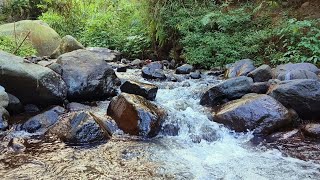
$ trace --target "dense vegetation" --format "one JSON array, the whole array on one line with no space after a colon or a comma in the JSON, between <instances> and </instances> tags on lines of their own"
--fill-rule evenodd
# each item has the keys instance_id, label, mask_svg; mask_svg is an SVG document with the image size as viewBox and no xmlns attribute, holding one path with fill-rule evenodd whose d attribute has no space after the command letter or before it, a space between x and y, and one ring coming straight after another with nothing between
<instances>
[{"instance_id":1,"label":"dense vegetation","mask_svg":"<svg viewBox=\"0 0 320 180\"><path fill-rule=\"evenodd\" d=\"M4 12L13 19L21 18L21 16L30 17L36 16L50 25L62 36L69 34L75 37L86 46L101 46L120 50L129 58L156 58L160 59L169 58L177 60L184 60L192 64L208 67L226 64L244 58L253 58L258 64L263 62L274 64L289 62L311 62L316 64L320 62L320 38L319 19L312 19L306 20L302 18L298 20L290 14L294 7L282 7L280 1L270 0L247 2L214 1L204 0L197 1L191 0L91 0L84 1L80 0L40 0L36 1L20 0L11 0ZM275 16L269 16L275 12L280 12ZM19 13L12 14L12 9Z\"/></svg>"}]
</instances>

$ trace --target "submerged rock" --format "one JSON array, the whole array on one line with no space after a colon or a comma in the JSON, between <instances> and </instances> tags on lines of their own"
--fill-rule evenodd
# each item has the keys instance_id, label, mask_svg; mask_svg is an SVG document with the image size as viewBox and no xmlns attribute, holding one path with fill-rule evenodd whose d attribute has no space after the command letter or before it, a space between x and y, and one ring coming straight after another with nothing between
<instances>
[{"instance_id":1,"label":"submerged rock","mask_svg":"<svg viewBox=\"0 0 320 180\"><path fill-rule=\"evenodd\" d=\"M201 73L198 71L194 72L193 71L190 75L191 78L194 79L200 79L201 77Z\"/></svg>"},{"instance_id":2,"label":"submerged rock","mask_svg":"<svg viewBox=\"0 0 320 180\"><path fill-rule=\"evenodd\" d=\"M102 118L98 117L91 113L92 114L81 111L79 112L74 112L61 116L59 121L49 132L50 135L53 135L61 139L63 141L75 145L98 143L104 142L110 139L112 135L117 128L111 118L106 117Z\"/></svg>"},{"instance_id":3,"label":"submerged rock","mask_svg":"<svg viewBox=\"0 0 320 180\"><path fill-rule=\"evenodd\" d=\"M53 125L59 120L59 116L65 112L65 110L63 107L57 106L48 110L31 118L24 123L21 128L26 131L30 133L32 133L39 132L44 133Z\"/></svg>"},{"instance_id":4,"label":"submerged rock","mask_svg":"<svg viewBox=\"0 0 320 180\"><path fill-rule=\"evenodd\" d=\"M117 89L120 82L116 75L114 71L102 58L91 52L86 50L78 50L61 55L56 62L62 66L62 72L61 76L66 83L68 88L68 94L67 96L69 100L76 101L95 100L115 96L117 93Z\"/></svg>"},{"instance_id":5,"label":"submerged rock","mask_svg":"<svg viewBox=\"0 0 320 180\"><path fill-rule=\"evenodd\" d=\"M68 35L64 37L63 37L59 45L55 51L54 51L50 57L50 58L55 59L59 57L60 55L80 49L84 49L85 47L73 37L69 35Z\"/></svg>"},{"instance_id":6,"label":"submerged rock","mask_svg":"<svg viewBox=\"0 0 320 180\"><path fill-rule=\"evenodd\" d=\"M202 95L200 102L201 105L210 106L215 106L220 105L229 101L232 100L240 98L251 91L251 85L253 84L253 80L252 79L248 77L242 76L243 77L238 77L229 79L221 82L221 83L215 85Z\"/></svg>"},{"instance_id":7,"label":"submerged rock","mask_svg":"<svg viewBox=\"0 0 320 180\"><path fill-rule=\"evenodd\" d=\"M254 134L263 134L265 135L270 134L280 129L288 126L292 121L292 116L288 110L280 103L273 98L267 95L250 94L245 96L241 99L235 100L225 104L215 113L213 115L213 120L216 122L221 123L234 130L238 132L245 132L248 130L254 130Z\"/></svg>"},{"instance_id":8,"label":"submerged rock","mask_svg":"<svg viewBox=\"0 0 320 180\"><path fill-rule=\"evenodd\" d=\"M126 133L133 135L137 135L145 137L152 137L157 135L161 128L161 126L166 115L165 111L161 108L154 104L150 102L141 96L124 93L121 93L120 95L112 99L108 108L107 114L113 118L121 129Z\"/></svg>"},{"instance_id":9,"label":"submerged rock","mask_svg":"<svg viewBox=\"0 0 320 180\"><path fill-rule=\"evenodd\" d=\"M254 82L265 82L271 79L272 79L273 76L271 67L268 65L263 65L254 70L250 72L247 76L252 78Z\"/></svg>"},{"instance_id":10,"label":"submerged rock","mask_svg":"<svg viewBox=\"0 0 320 180\"><path fill-rule=\"evenodd\" d=\"M193 70L193 66L192 66L188 64L184 64L184 65L177 67L176 72L176 74L190 74Z\"/></svg>"},{"instance_id":11,"label":"submerged rock","mask_svg":"<svg viewBox=\"0 0 320 180\"><path fill-rule=\"evenodd\" d=\"M245 76L252 71L256 69L255 68L253 61L249 59L245 59L238 61L233 64L229 65L228 69L227 67L226 78L231 78L241 76Z\"/></svg>"},{"instance_id":12,"label":"submerged rock","mask_svg":"<svg viewBox=\"0 0 320 180\"><path fill-rule=\"evenodd\" d=\"M272 87L269 91L269 95L273 97L284 105L288 108L294 109L302 119L316 119L320 118L320 81L311 79L300 79L294 80L284 81Z\"/></svg>"},{"instance_id":13,"label":"submerged rock","mask_svg":"<svg viewBox=\"0 0 320 180\"><path fill-rule=\"evenodd\" d=\"M127 80L120 88L122 92L143 96L145 98L149 100L155 100L158 89L158 88L156 85L144 83L133 81Z\"/></svg>"},{"instance_id":14,"label":"submerged rock","mask_svg":"<svg viewBox=\"0 0 320 180\"><path fill-rule=\"evenodd\" d=\"M67 87L61 76L56 73L50 69L42 66L31 63L24 62L23 58L15 56L6 52L0 51L0 84L5 88L7 92L13 94L19 98L22 103L26 104L31 103L46 106L52 104L58 104L63 102L66 97L67 93Z\"/></svg>"}]
</instances>

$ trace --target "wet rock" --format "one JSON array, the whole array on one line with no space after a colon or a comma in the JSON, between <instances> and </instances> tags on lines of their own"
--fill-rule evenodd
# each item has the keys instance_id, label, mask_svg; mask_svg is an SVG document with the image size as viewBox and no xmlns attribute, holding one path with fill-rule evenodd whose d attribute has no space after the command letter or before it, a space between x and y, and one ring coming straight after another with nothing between
<instances>
[{"instance_id":1,"label":"wet rock","mask_svg":"<svg viewBox=\"0 0 320 180\"><path fill-rule=\"evenodd\" d=\"M68 99L74 101L95 100L109 97L117 95L117 89L120 82L111 66L108 65L106 61L102 60L102 58L91 52L86 50L78 50L61 55L56 62L62 66L62 72L61 76L66 83L68 88Z\"/></svg>"},{"instance_id":2,"label":"wet rock","mask_svg":"<svg viewBox=\"0 0 320 180\"><path fill-rule=\"evenodd\" d=\"M59 123L57 123L54 127L50 129L49 134L55 136L59 138L63 141L70 144L74 145L78 145L98 143L104 142L110 139L115 130L114 126L114 122L108 117L98 117L93 114L89 114L85 112L75 112L69 113L64 115L60 117Z\"/></svg>"},{"instance_id":3,"label":"wet rock","mask_svg":"<svg viewBox=\"0 0 320 180\"><path fill-rule=\"evenodd\" d=\"M119 61L123 64L128 64L129 62L127 59L123 58Z\"/></svg>"},{"instance_id":4,"label":"wet rock","mask_svg":"<svg viewBox=\"0 0 320 180\"><path fill-rule=\"evenodd\" d=\"M39 107L33 104L26 104L24 107L24 111L27 113L35 113L40 112L40 111Z\"/></svg>"},{"instance_id":5,"label":"wet rock","mask_svg":"<svg viewBox=\"0 0 320 180\"><path fill-rule=\"evenodd\" d=\"M133 60L130 64L131 66L138 67L142 67L144 63L143 61L139 59L137 59Z\"/></svg>"},{"instance_id":6,"label":"wet rock","mask_svg":"<svg viewBox=\"0 0 320 180\"><path fill-rule=\"evenodd\" d=\"M108 108L107 114L113 118L116 122L120 129L122 129L126 133L133 135L137 135L145 137L152 137L157 135L161 128L161 126L166 114L164 110L156 105L148 101L141 96L124 93L121 93L120 95L112 99Z\"/></svg>"},{"instance_id":7,"label":"wet rock","mask_svg":"<svg viewBox=\"0 0 320 180\"><path fill-rule=\"evenodd\" d=\"M201 74L200 71L195 71L197 72L192 72L190 75L191 78L194 79L200 79L201 78Z\"/></svg>"},{"instance_id":8,"label":"wet rock","mask_svg":"<svg viewBox=\"0 0 320 180\"><path fill-rule=\"evenodd\" d=\"M186 82L183 82L181 86L184 87L190 87L191 86L189 82L185 81Z\"/></svg>"},{"instance_id":9,"label":"wet rock","mask_svg":"<svg viewBox=\"0 0 320 180\"><path fill-rule=\"evenodd\" d=\"M119 61L121 60L121 56L122 56L120 52L115 50L111 50L107 48L97 47L89 47L85 49L93 53L94 53L101 58L102 58L102 60L109 62L114 62Z\"/></svg>"},{"instance_id":10,"label":"wet rock","mask_svg":"<svg viewBox=\"0 0 320 180\"><path fill-rule=\"evenodd\" d=\"M251 91L252 93L263 94L267 93L268 90L270 86L271 85L267 82L256 82L258 83L253 83L251 87Z\"/></svg>"},{"instance_id":11,"label":"wet rock","mask_svg":"<svg viewBox=\"0 0 320 180\"><path fill-rule=\"evenodd\" d=\"M10 113L10 114L14 115L12 114L18 114L24 111L24 108L22 104L18 98L11 94L8 94L9 99L9 103L7 108L6 108Z\"/></svg>"},{"instance_id":12,"label":"wet rock","mask_svg":"<svg viewBox=\"0 0 320 180\"><path fill-rule=\"evenodd\" d=\"M190 74L193 70L193 66L192 66L188 64L183 64L185 65L179 66L176 70L176 74Z\"/></svg>"},{"instance_id":13,"label":"wet rock","mask_svg":"<svg viewBox=\"0 0 320 180\"><path fill-rule=\"evenodd\" d=\"M46 66L58 74L62 74L62 66L59 64L55 62L52 63L48 66Z\"/></svg>"},{"instance_id":14,"label":"wet rock","mask_svg":"<svg viewBox=\"0 0 320 180\"><path fill-rule=\"evenodd\" d=\"M213 142L217 140L218 140L218 136L216 130L215 130L211 127L207 126L203 126L202 128L201 126L200 132L201 130L200 136L201 134L201 139L202 139L208 142Z\"/></svg>"},{"instance_id":15,"label":"wet rock","mask_svg":"<svg viewBox=\"0 0 320 180\"><path fill-rule=\"evenodd\" d=\"M290 63L286 64L277 66L275 70L274 69L274 74L275 78L282 80L290 80L290 72L300 70L309 71L315 73L316 75L319 74L320 71L319 70L316 66L310 63L297 63L295 64ZM286 78L287 77L289 78Z\"/></svg>"},{"instance_id":16,"label":"wet rock","mask_svg":"<svg viewBox=\"0 0 320 180\"><path fill-rule=\"evenodd\" d=\"M162 69L163 69L163 65L159 62L151 62L153 63L149 63L146 67L145 65L142 69L142 77L148 79L155 79L164 80L166 79L166 75L164 73Z\"/></svg>"},{"instance_id":17,"label":"wet rock","mask_svg":"<svg viewBox=\"0 0 320 180\"><path fill-rule=\"evenodd\" d=\"M220 105L229 101L232 100L240 98L251 91L251 87L253 83L252 79L248 77L242 76L243 77L238 77L229 79L221 82L221 83L215 85L202 95L200 102L201 105L210 106L215 106Z\"/></svg>"},{"instance_id":18,"label":"wet rock","mask_svg":"<svg viewBox=\"0 0 320 180\"><path fill-rule=\"evenodd\" d=\"M2 107L6 108L8 106L9 102L9 97L7 93L6 93L4 88L1 86L0 87L0 107Z\"/></svg>"},{"instance_id":19,"label":"wet rock","mask_svg":"<svg viewBox=\"0 0 320 180\"><path fill-rule=\"evenodd\" d=\"M128 68L128 66L124 65L118 65L117 68L117 72L126 72Z\"/></svg>"},{"instance_id":20,"label":"wet rock","mask_svg":"<svg viewBox=\"0 0 320 180\"><path fill-rule=\"evenodd\" d=\"M281 128L286 127L292 123L292 116L288 110L281 104L273 98L267 95L251 94L253 95L248 95L240 99L232 101L223 105L217 112L213 114L213 121L223 124L237 132L245 132L248 130L254 130L254 134L262 134L267 135L273 133Z\"/></svg>"},{"instance_id":21,"label":"wet rock","mask_svg":"<svg viewBox=\"0 0 320 180\"><path fill-rule=\"evenodd\" d=\"M301 134L302 134L300 130L298 129L293 129L293 130L281 132L276 132L266 137L266 140L268 143L275 142L285 141L293 138L301 138Z\"/></svg>"},{"instance_id":22,"label":"wet rock","mask_svg":"<svg viewBox=\"0 0 320 180\"><path fill-rule=\"evenodd\" d=\"M177 125L171 124L167 124L163 126L161 130L161 134L167 136L177 136L179 133L180 127Z\"/></svg>"},{"instance_id":23,"label":"wet rock","mask_svg":"<svg viewBox=\"0 0 320 180\"><path fill-rule=\"evenodd\" d=\"M127 80L120 88L122 92L143 96L145 98L149 100L155 100L158 89L158 87L157 86L152 84L142 83L140 82Z\"/></svg>"},{"instance_id":24,"label":"wet rock","mask_svg":"<svg viewBox=\"0 0 320 180\"><path fill-rule=\"evenodd\" d=\"M84 49L85 47L73 37L69 35L68 35L64 37L63 37L59 45L55 51L54 51L50 57L50 58L55 59L59 57L60 55L80 49Z\"/></svg>"},{"instance_id":25,"label":"wet rock","mask_svg":"<svg viewBox=\"0 0 320 180\"><path fill-rule=\"evenodd\" d=\"M82 111L91 109L91 108L90 106L75 102L72 102L66 105L68 106L66 107L69 112L78 111Z\"/></svg>"},{"instance_id":26,"label":"wet rock","mask_svg":"<svg viewBox=\"0 0 320 180\"><path fill-rule=\"evenodd\" d=\"M320 83L318 80L308 79L299 79L297 80L284 81L272 87L269 91L269 95L273 97L285 106L285 107L294 109L302 119L316 119L320 118Z\"/></svg>"},{"instance_id":27,"label":"wet rock","mask_svg":"<svg viewBox=\"0 0 320 180\"><path fill-rule=\"evenodd\" d=\"M40 132L43 133L47 131L49 127L55 124L58 120L60 115L64 113L65 111L65 109L63 107L57 106L48 110L31 118L24 123L21 128L26 131L30 133Z\"/></svg>"},{"instance_id":28,"label":"wet rock","mask_svg":"<svg viewBox=\"0 0 320 180\"><path fill-rule=\"evenodd\" d=\"M0 107L0 131L3 131L7 129L8 127L8 121L10 116L8 111L4 108L2 107Z\"/></svg>"},{"instance_id":29,"label":"wet rock","mask_svg":"<svg viewBox=\"0 0 320 180\"><path fill-rule=\"evenodd\" d=\"M278 79L283 81L286 80L303 79L315 79L319 80L320 78L314 73L310 71L306 70L301 70L297 69L299 70L293 70L286 73L284 73L278 76Z\"/></svg>"},{"instance_id":30,"label":"wet rock","mask_svg":"<svg viewBox=\"0 0 320 180\"><path fill-rule=\"evenodd\" d=\"M0 51L0 66L1 68L0 83L6 90L6 92L13 94L19 98L22 103L26 104L31 103L46 106L52 104L58 104L62 102L66 97L67 92L66 89L67 88L65 83L59 75L50 69L42 66L31 63L25 63L23 58L15 56L11 54Z\"/></svg>"},{"instance_id":31,"label":"wet rock","mask_svg":"<svg viewBox=\"0 0 320 180\"><path fill-rule=\"evenodd\" d=\"M273 76L271 67L268 65L263 65L254 70L250 72L247 76L252 78L254 82L265 82L271 79L272 79Z\"/></svg>"},{"instance_id":32,"label":"wet rock","mask_svg":"<svg viewBox=\"0 0 320 180\"><path fill-rule=\"evenodd\" d=\"M303 133L308 136L318 138L320 138L320 124L312 123L305 125L302 129Z\"/></svg>"},{"instance_id":33,"label":"wet rock","mask_svg":"<svg viewBox=\"0 0 320 180\"><path fill-rule=\"evenodd\" d=\"M25 139L16 137L13 138L9 141L8 146L15 152L20 153L25 151L26 150L25 143L26 143Z\"/></svg>"},{"instance_id":34,"label":"wet rock","mask_svg":"<svg viewBox=\"0 0 320 180\"><path fill-rule=\"evenodd\" d=\"M255 68L253 61L249 59L245 59L238 61L233 64L232 64L227 67L226 78L231 78L241 76L245 76L252 71L256 69Z\"/></svg>"}]
</instances>

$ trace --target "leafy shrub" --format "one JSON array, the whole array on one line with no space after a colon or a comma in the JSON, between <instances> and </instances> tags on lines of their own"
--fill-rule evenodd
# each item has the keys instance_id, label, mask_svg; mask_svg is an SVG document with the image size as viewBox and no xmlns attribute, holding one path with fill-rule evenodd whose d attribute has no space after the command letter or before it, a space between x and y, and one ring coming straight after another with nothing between
<instances>
[{"instance_id":1,"label":"leafy shrub","mask_svg":"<svg viewBox=\"0 0 320 180\"><path fill-rule=\"evenodd\" d=\"M0 50L5 51L10 53L14 53L19 56L25 57L26 56L35 55L37 52L33 47L31 44L26 41L23 43L21 47L17 50L16 51L18 44L17 46L15 40L6 36L0 36Z\"/></svg>"}]
</instances>

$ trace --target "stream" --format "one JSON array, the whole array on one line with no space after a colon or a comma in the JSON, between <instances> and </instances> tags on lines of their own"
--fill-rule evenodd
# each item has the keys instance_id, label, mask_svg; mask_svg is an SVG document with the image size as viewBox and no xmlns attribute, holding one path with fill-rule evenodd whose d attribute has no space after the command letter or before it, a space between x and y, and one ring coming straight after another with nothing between
<instances>
[{"instance_id":1,"label":"stream","mask_svg":"<svg viewBox=\"0 0 320 180\"><path fill-rule=\"evenodd\" d=\"M120 129L109 142L97 146L79 147L69 146L58 140L54 139L48 142L36 141L20 154L0 147L0 179L190 179L205 180L219 179L228 180L257 179L262 180L266 179L289 180L320 179L320 165L314 162L301 160L282 154L279 150L255 145L250 141L253 137L252 132L242 133L236 133L215 122L210 121L207 116L209 110L199 104L201 93L218 81L212 76L205 76L201 79L197 80L188 79L181 82L154 82L159 88L155 102L166 109L168 114L161 133L157 137L150 139L143 139L123 134ZM148 82L140 77L140 70L129 70L125 73L116 73L122 79L138 80L144 82ZM97 112L102 116L106 113L106 103L101 102L96 108ZM12 136L35 136L27 132L14 132ZM179 133L175 136L170 136L174 133Z\"/></svg>"}]
</instances>

